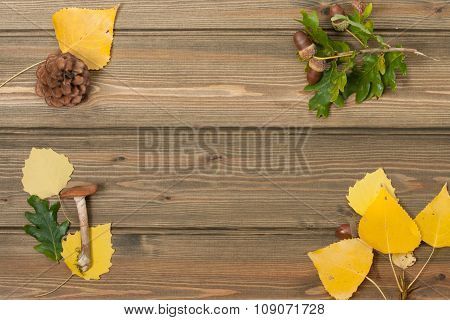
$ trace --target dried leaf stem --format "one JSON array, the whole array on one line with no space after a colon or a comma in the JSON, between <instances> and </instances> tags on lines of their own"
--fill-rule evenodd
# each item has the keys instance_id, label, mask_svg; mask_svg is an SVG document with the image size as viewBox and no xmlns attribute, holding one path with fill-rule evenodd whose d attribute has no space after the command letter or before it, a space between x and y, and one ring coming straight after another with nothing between
<instances>
[{"instance_id":1,"label":"dried leaf stem","mask_svg":"<svg viewBox=\"0 0 450 320\"><path fill-rule=\"evenodd\" d=\"M366 275L366 279L372 283L378 290L381 294L383 296L384 300L388 300L382 290L377 284L376 282L367 276Z\"/></svg>"},{"instance_id":2,"label":"dried leaf stem","mask_svg":"<svg viewBox=\"0 0 450 320\"><path fill-rule=\"evenodd\" d=\"M319 60L331 60L340 58L345 57L362 54L369 54L382 53L395 52L412 53L421 56L426 57L435 61L439 61L438 59L430 57L421 52L416 49L410 48L365 48L367 49L355 50L349 51L337 54L337 55L325 57L319 57L315 56L314 59L315 58Z\"/></svg>"},{"instance_id":3,"label":"dried leaf stem","mask_svg":"<svg viewBox=\"0 0 450 320\"><path fill-rule=\"evenodd\" d=\"M43 294L42 294L35 296L35 298L42 297L49 295L53 293L59 289L67 283L73 276L73 274L72 273L69 277L54 289L50 291Z\"/></svg>"},{"instance_id":4,"label":"dried leaf stem","mask_svg":"<svg viewBox=\"0 0 450 320\"><path fill-rule=\"evenodd\" d=\"M431 259L432 255L433 256L435 250L434 246L427 260L420 270L416 276L408 286L407 289L409 290L419 277L422 273L425 268Z\"/></svg>"},{"instance_id":5,"label":"dried leaf stem","mask_svg":"<svg viewBox=\"0 0 450 320\"><path fill-rule=\"evenodd\" d=\"M59 196L57 196L59 200L60 204L60 206L65 217L72 225L72 221L71 221L66 213L66 212L64 208L63 202L59 194L57 195Z\"/></svg>"},{"instance_id":6,"label":"dried leaf stem","mask_svg":"<svg viewBox=\"0 0 450 320\"><path fill-rule=\"evenodd\" d=\"M34 67L35 67L44 62L46 61L44 60L42 61L40 61L20 71L11 77L1 84L0 83L0 88L7 84L9 82L23 73Z\"/></svg>"},{"instance_id":7,"label":"dried leaf stem","mask_svg":"<svg viewBox=\"0 0 450 320\"><path fill-rule=\"evenodd\" d=\"M403 292L402 286L400 285L398 277L396 273L395 268L393 264L391 254L388 254L389 258L389 260L394 276L394 277L396 281L397 286L401 293L402 292Z\"/></svg>"}]
</instances>

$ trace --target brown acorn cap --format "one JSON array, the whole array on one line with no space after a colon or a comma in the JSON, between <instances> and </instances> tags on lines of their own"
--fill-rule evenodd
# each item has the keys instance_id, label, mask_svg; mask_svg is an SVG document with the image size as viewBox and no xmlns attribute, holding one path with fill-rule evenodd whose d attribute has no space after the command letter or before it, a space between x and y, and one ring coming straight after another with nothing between
<instances>
[{"instance_id":1,"label":"brown acorn cap","mask_svg":"<svg viewBox=\"0 0 450 320\"><path fill-rule=\"evenodd\" d=\"M315 58L313 58L309 60L308 65L311 69L317 72L322 72L326 70L327 66L327 64L325 60L319 60Z\"/></svg>"},{"instance_id":2,"label":"brown acorn cap","mask_svg":"<svg viewBox=\"0 0 450 320\"><path fill-rule=\"evenodd\" d=\"M97 192L98 186L95 184L88 184L86 185L82 185L63 189L60 193L60 198L68 198L81 197L85 197L93 194Z\"/></svg>"},{"instance_id":3,"label":"brown acorn cap","mask_svg":"<svg viewBox=\"0 0 450 320\"><path fill-rule=\"evenodd\" d=\"M316 46L313 42L312 44L302 50L299 51L299 57L302 59L300 60L306 61L310 59L315 55L316 51Z\"/></svg>"}]
</instances>

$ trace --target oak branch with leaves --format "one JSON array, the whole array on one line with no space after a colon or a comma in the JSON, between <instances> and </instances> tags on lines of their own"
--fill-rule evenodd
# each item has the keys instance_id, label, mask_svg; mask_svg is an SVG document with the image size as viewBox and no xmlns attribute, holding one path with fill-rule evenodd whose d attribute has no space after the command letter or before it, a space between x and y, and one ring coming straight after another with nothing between
<instances>
[{"instance_id":1,"label":"oak branch with leaves","mask_svg":"<svg viewBox=\"0 0 450 320\"><path fill-rule=\"evenodd\" d=\"M388 87L394 91L397 89L396 74L407 75L407 69L405 53L412 53L422 56L426 56L416 49L396 47L392 47L380 36L374 33L374 25L370 17L373 7L371 3L364 7L359 1L354 1L352 13L346 15L342 7L336 4L331 6L328 11L333 28L337 31L346 33L357 41L361 48L355 50L348 41L332 40L328 35L319 25L318 13L314 11L310 13L303 10L301 12L302 17L298 21L304 26L304 30L294 34L294 42L298 50L299 59L308 63L306 68L308 84L304 89L315 93L309 102L309 109L316 112L318 117L328 117L333 104L338 107L343 107L346 101L352 94L356 94L356 102L360 103L373 98L380 98ZM369 47L369 43L374 43L377 47Z\"/></svg>"}]
</instances>

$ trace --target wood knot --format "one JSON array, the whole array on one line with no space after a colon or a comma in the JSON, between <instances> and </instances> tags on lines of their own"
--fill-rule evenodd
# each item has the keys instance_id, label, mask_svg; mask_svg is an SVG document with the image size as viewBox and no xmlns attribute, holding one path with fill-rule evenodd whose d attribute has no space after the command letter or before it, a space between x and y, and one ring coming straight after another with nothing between
<instances>
[{"instance_id":1,"label":"wood knot","mask_svg":"<svg viewBox=\"0 0 450 320\"><path fill-rule=\"evenodd\" d=\"M118 162L126 160L127 159L123 156L119 156L114 158L113 159L114 162Z\"/></svg>"},{"instance_id":2,"label":"wood knot","mask_svg":"<svg viewBox=\"0 0 450 320\"><path fill-rule=\"evenodd\" d=\"M437 280L442 281L446 279L446 275L442 273L440 273L436 276Z\"/></svg>"},{"instance_id":3,"label":"wood knot","mask_svg":"<svg viewBox=\"0 0 450 320\"><path fill-rule=\"evenodd\" d=\"M207 159L209 160L207 161L211 161L222 160L223 158L223 156L219 154L213 154L209 155Z\"/></svg>"}]
</instances>

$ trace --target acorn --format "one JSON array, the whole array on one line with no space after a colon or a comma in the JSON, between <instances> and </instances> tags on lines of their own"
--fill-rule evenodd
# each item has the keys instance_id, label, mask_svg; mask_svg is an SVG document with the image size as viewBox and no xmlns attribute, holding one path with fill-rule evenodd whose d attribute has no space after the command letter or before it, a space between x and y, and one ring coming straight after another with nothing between
<instances>
[{"instance_id":1,"label":"acorn","mask_svg":"<svg viewBox=\"0 0 450 320\"><path fill-rule=\"evenodd\" d=\"M307 81L309 85L313 85L317 83L321 80L323 73L324 72L318 72L310 68L308 68L307 75Z\"/></svg>"},{"instance_id":2,"label":"acorn","mask_svg":"<svg viewBox=\"0 0 450 320\"><path fill-rule=\"evenodd\" d=\"M333 27L336 31L340 31L340 32L344 31L348 28L349 24L350 23L346 20L338 19L340 20L331 21ZM333 4L329 9L329 17L332 18L337 14L341 15L345 15L345 11L344 10L340 5L336 4Z\"/></svg>"},{"instance_id":3,"label":"acorn","mask_svg":"<svg viewBox=\"0 0 450 320\"><path fill-rule=\"evenodd\" d=\"M325 60L321 60L314 58L313 58L309 60L308 64L309 68L317 72L322 72L326 70L328 65L327 64Z\"/></svg>"},{"instance_id":4,"label":"acorn","mask_svg":"<svg viewBox=\"0 0 450 320\"><path fill-rule=\"evenodd\" d=\"M299 51L299 53L298 51L300 57L303 61L307 61L308 60L314 56L316 52L316 48L315 44L311 41L307 34L306 35L303 31L299 31L294 34L293 39L294 39L294 43Z\"/></svg>"},{"instance_id":5,"label":"acorn","mask_svg":"<svg viewBox=\"0 0 450 320\"><path fill-rule=\"evenodd\" d=\"M343 240L347 239L351 239L353 238L350 225L348 224L342 224L336 229L335 234L338 239Z\"/></svg>"},{"instance_id":6,"label":"acorn","mask_svg":"<svg viewBox=\"0 0 450 320\"><path fill-rule=\"evenodd\" d=\"M341 6L337 4L334 4L330 6L328 14L331 19L335 14L345 15L345 11L344 10Z\"/></svg>"}]
</instances>

